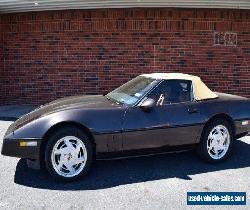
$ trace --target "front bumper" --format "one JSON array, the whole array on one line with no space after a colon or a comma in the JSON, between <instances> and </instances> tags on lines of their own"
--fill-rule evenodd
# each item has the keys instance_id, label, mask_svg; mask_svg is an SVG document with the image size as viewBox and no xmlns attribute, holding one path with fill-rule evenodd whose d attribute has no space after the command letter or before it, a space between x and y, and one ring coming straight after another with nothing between
<instances>
[{"instance_id":1,"label":"front bumper","mask_svg":"<svg viewBox=\"0 0 250 210\"><path fill-rule=\"evenodd\" d=\"M16 157L21 158L34 159L38 160L40 151L41 139L9 139L5 138L3 141L2 149L1 154L7 156ZM20 141L25 142L37 142L37 145L35 146L20 146Z\"/></svg>"}]
</instances>

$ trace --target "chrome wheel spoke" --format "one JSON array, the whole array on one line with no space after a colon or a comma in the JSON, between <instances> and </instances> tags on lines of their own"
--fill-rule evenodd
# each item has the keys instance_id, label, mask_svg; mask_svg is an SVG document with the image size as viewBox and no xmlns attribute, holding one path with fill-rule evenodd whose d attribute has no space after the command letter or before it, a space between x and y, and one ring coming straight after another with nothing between
<instances>
[{"instance_id":1,"label":"chrome wheel spoke","mask_svg":"<svg viewBox=\"0 0 250 210\"><path fill-rule=\"evenodd\" d=\"M75 149L70 141L71 140L67 138L67 139L64 140L65 145L66 143L67 148L71 150L71 149Z\"/></svg>"},{"instance_id":2,"label":"chrome wheel spoke","mask_svg":"<svg viewBox=\"0 0 250 210\"><path fill-rule=\"evenodd\" d=\"M219 154L217 150L216 149L214 156L217 160L219 156Z\"/></svg>"},{"instance_id":3,"label":"chrome wheel spoke","mask_svg":"<svg viewBox=\"0 0 250 210\"><path fill-rule=\"evenodd\" d=\"M216 156L218 156L219 150L217 147L215 150L214 148L214 152Z\"/></svg>"},{"instance_id":4,"label":"chrome wheel spoke","mask_svg":"<svg viewBox=\"0 0 250 210\"><path fill-rule=\"evenodd\" d=\"M74 153L77 157L80 152L81 148L82 148L80 144L77 144L75 150L74 148Z\"/></svg>"},{"instance_id":5,"label":"chrome wheel spoke","mask_svg":"<svg viewBox=\"0 0 250 210\"><path fill-rule=\"evenodd\" d=\"M212 151L214 147L211 146L207 149L210 151Z\"/></svg>"},{"instance_id":6,"label":"chrome wheel spoke","mask_svg":"<svg viewBox=\"0 0 250 210\"><path fill-rule=\"evenodd\" d=\"M228 138L228 134L225 134L223 137L223 141L224 139L223 143L225 143L226 142Z\"/></svg>"},{"instance_id":7,"label":"chrome wheel spoke","mask_svg":"<svg viewBox=\"0 0 250 210\"><path fill-rule=\"evenodd\" d=\"M61 158L58 165L59 170L61 170L63 166L64 162Z\"/></svg>"},{"instance_id":8,"label":"chrome wheel spoke","mask_svg":"<svg viewBox=\"0 0 250 210\"><path fill-rule=\"evenodd\" d=\"M66 167L69 172L72 173L75 171L75 168L74 168L72 163L70 162L69 162L65 164Z\"/></svg>"},{"instance_id":9,"label":"chrome wheel spoke","mask_svg":"<svg viewBox=\"0 0 250 210\"><path fill-rule=\"evenodd\" d=\"M225 150L227 147L227 145L221 145L220 148L221 150Z\"/></svg>"},{"instance_id":10,"label":"chrome wheel spoke","mask_svg":"<svg viewBox=\"0 0 250 210\"><path fill-rule=\"evenodd\" d=\"M79 157L81 158L76 159L74 162L75 166L76 165L80 163L83 163L85 161L84 157Z\"/></svg>"},{"instance_id":11,"label":"chrome wheel spoke","mask_svg":"<svg viewBox=\"0 0 250 210\"><path fill-rule=\"evenodd\" d=\"M61 155L62 153L63 152L59 149L56 149L55 153L54 151L55 155Z\"/></svg>"},{"instance_id":12,"label":"chrome wheel spoke","mask_svg":"<svg viewBox=\"0 0 250 210\"><path fill-rule=\"evenodd\" d=\"M55 149L54 153L57 155L64 155L62 154L66 153L65 148L61 148L59 149Z\"/></svg>"}]
</instances>

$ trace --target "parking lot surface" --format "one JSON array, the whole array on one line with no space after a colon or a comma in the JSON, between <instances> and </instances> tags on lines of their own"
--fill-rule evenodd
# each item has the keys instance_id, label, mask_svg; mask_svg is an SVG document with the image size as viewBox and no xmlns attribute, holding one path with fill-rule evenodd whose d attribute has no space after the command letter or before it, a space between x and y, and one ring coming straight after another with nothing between
<instances>
[{"instance_id":1,"label":"parking lot surface","mask_svg":"<svg viewBox=\"0 0 250 210\"><path fill-rule=\"evenodd\" d=\"M27 168L25 161L15 158L0 156L0 164L1 168L0 177L0 209L102 209L190 209L249 209L250 195L250 136L242 138L240 141L235 141L234 150L231 157L226 162L215 165L207 164L198 159L192 151L188 152L132 159L107 161L99 161L95 162L90 172L86 177L79 181L70 183L64 183L54 182L46 172L33 170ZM240 191L247 192L247 206L241 206L237 207L231 206L186 206L186 193L189 191ZM4 120L0 121L0 148L2 145L3 135L8 127L12 122Z\"/></svg>"}]
</instances>

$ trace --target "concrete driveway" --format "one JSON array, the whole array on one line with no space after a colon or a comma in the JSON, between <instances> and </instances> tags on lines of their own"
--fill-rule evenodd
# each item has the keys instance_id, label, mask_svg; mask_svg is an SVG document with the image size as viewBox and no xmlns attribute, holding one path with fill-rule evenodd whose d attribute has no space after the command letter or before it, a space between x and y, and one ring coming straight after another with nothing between
<instances>
[{"instance_id":1,"label":"concrete driveway","mask_svg":"<svg viewBox=\"0 0 250 210\"><path fill-rule=\"evenodd\" d=\"M1 173L0 178L1 187L0 194L0 209L85 209L89 210L94 209L180 209L213 209L235 209L235 206L204 206L186 206L186 191L242 191L247 192L247 206L241 206L236 209L249 209L250 175L250 137L245 137L240 140L235 142L235 146L233 154L226 162L216 165L207 164L199 160L193 152L189 152L174 154L123 160L109 161L101 161L95 162L89 175L83 179L79 181L71 183L59 183L52 180L46 172L32 170L27 168L25 161L15 158L0 156ZM5 132L11 122L3 118L0 121L0 148L2 145L2 139Z\"/></svg>"}]
</instances>

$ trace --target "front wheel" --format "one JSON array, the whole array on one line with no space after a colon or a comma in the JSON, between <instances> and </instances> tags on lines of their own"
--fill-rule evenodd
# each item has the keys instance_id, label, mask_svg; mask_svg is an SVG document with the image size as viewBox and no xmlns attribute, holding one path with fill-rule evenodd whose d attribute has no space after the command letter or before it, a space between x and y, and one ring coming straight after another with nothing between
<instances>
[{"instance_id":1,"label":"front wheel","mask_svg":"<svg viewBox=\"0 0 250 210\"><path fill-rule=\"evenodd\" d=\"M87 135L78 128L70 127L66 127L68 128L63 128L57 131L53 134L49 138L45 153L45 161L46 167L50 174L54 177L61 180L68 181L76 180L88 172L89 169L92 162L92 145Z\"/></svg>"},{"instance_id":2,"label":"front wheel","mask_svg":"<svg viewBox=\"0 0 250 210\"><path fill-rule=\"evenodd\" d=\"M231 151L233 143L233 134L232 129L229 123L226 121L222 119L216 119L207 126L204 129L201 139L201 141L197 149L197 151L200 157L205 160L213 163L222 161L228 157Z\"/></svg>"}]
</instances>

